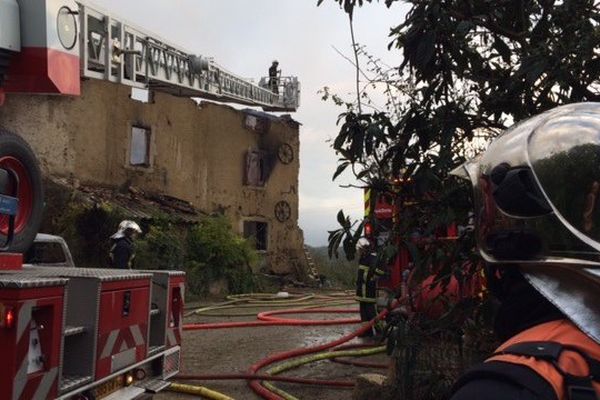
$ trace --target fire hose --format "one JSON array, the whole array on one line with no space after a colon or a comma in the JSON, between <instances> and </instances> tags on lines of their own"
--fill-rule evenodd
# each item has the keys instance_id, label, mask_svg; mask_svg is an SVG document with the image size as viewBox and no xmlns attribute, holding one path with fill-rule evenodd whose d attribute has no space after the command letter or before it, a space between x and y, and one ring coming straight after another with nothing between
<instances>
[{"instance_id":1,"label":"fire hose","mask_svg":"<svg viewBox=\"0 0 600 400\"><path fill-rule=\"evenodd\" d=\"M305 309L316 309L326 307L339 306L355 304L356 300L342 300L320 301L317 300L309 302L296 304L284 303L278 303L270 305L266 304L234 304L215 307L206 307L198 309L186 314L185 316L198 315L205 317L235 317L256 316L256 308L270 308L268 309L279 308L283 308L293 306L294 308ZM235 312L227 311L234 309L251 309L255 311Z\"/></svg>"},{"instance_id":2,"label":"fire hose","mask_svg":"<svg viewBox=\"0 0 600 400\"><path fill-rule=\"evenodd\" d=\"M209 381L218 380L251 380L255 379L264 380L276 381L289 383L304 384L338 387L353 387L354 383L350 381L335 381L292 377L282 376L273 376L266 374L249 374L225 374L203 375L178 375L174 378L177 380Z\"/></svg>"},{"instance_id":3,"label":"fire hose","mask_svg":"<svg viewBox=\"0 0 600 400\"><path fill-rule=\"evenodd\" d=\"M209 399L216 400L235 400L235 399L213 390L207 388L202 386L191 385L175 383L171 383L168 388L168 390L183 393L195 395L204 397Z\"/></svg>"},{"instance_id":4,"label":"fire hose","mask_svg":"<svg viewBox=\"0 0 600 400\"><path fill-rule=\"evenodd\" d=\"M183 330L223 329L230 328L268 326L315 326L332 325L360 323L362 320L355 318L346 318L329 320L315 319L317 320L297 319L279 318L273 317L273 315L288 314L325 313L356 313L357 309L321 309L317 310L309 309L287 309L285 310L264 312L257 315L259 321L225 322L219 323L183 324Z\"/></svg>"},{"instance_id":5,"label":"fire hose","mask_svg":"<svg viewBox=\"0 0 600 400\"><path fill-rule=\"evenodd\" d=\"M306 308L318 308L328 306L354 304L355 302L349 295L344 293L340 294L319 295L311 294L305 295L285 293L285 296L269 294L260 293L254 294L231 295L227 297L228 301L199 308L192 308L192 311L185 314L185 316L196 315L200 315L210 317L223 317L254 316L256 312L231 313L222 311L231 309L250 308L254 309L268 307L269 309L283 307Z\"/></svg>"},{"instance_id":6,"label":"fire hose","mask_svg":"<svg viewBox=\"0 0 600 400\"><path fill-rule=\"evenodd\" d=\"M267 371L267 375L257 373L263 368L276 362L303 355L311 354L335 348L347 342L370 329L376 322L385 317L390 309L394 308L399 302L395 301L390 308L383 311L375 318L354 332L332 342L322 345L309 348L294 350L276 354L260 361L251 367L248 374L236 374L205 376L199 375L194 376L187 375L181 376L181 379L211 380L216 379L244 379L249 380L249 385L257 394L266 399L289 400L297 400L295 397L267 382L261 385L260 380L267 380L344 387L350 387L353 382L315 380L298 378L270 376L294 367L323 359L334 359L346 356L370 355L374 349L360 350L351 352L335 351L315 355L286 363ZM311 305L293 309L263 312L258 314L259 321L231 322L212 324L185 324L183 330L214 329L240 327L287 325L326 325L359 323L360 319L312 320L292 319L277 317L276 315L286 314L327 313L355 313L356 309L315 309L326 305L326 304ZM233 303L240 302L243 298L239 296L225 303L196 310L201 312L230 306L237 307ZM294 304L314 298L305 296L297 299ZM333 305L330 298L325 301L330 301L329 305ZM276 300L279 304L284 303ZM271 294L270 298L274 298Z\"/></svg>"},{"instance_id":7,"label":"fire hose","mask_svg":"<svg viewBox=\"0 0 600 400\"><path fill-rule=\"evenodd\" d=\"M287 370L301 366L310 363L327 359L332 359L338 357L363 357L381 353L386 350L386 346L381 346L372 348L355 350L340 350L316 354L299 359L286 362L268 370L267 374L272 375L276 375ZM263 382L263 386L287 400L299 400L299 399L280 389L270 382Z\"/></svg>"},{"instance_id":8,"label":"fire hose","mask_svg":"<svg viewBox=\"0 0 600 400\"><path fill-rule=\"evenodd\" d=\"M339 346L366 332L370 329L380 320L384 318L388 314L390 310L395 308L399 304L399 300L394 300L389 307L382 311L377 316L357 330L334 341L321 345L278 353L261 360L250 367L249 373L256 374L263 368L276 362L286 360L295 357L316 353L334 348ZM289 400L284 397L273 392L261 384L259 380L251 380L249 385L253 391L264 399L271 400Z\"/></svg>"},{"instance_id":9,"label":"fire hose","mask_svg":"<svg viewBox=\"0 0 600 400\"><path fill-rule=\"evenodd\" d=\"M354 382L346 381L324 380L276 376L280 373L303 365L322 360L329 359L333 359L337 357L362 357L377 354L385 351L385 346L354 350L336 350L331 352L321 353L284 363L267 371L267 374L262 375L250 374L228 374L206 375L177 375L175 380L192 380L196 381L211 380L250 380L257 379L269 381L275 381L292 383L345 388L350 388L354 386ZM174 390L184 389L186 393L204 395L206 388L200 386L182 385L173 389ZM280 395L287 400L297 400L297 398L278 388L274 385L268 382L262 383L270 390ZM202 388L200 392L196 388ZM205 396L211 398L215 397Z\"/></svg>"}]
</instances>

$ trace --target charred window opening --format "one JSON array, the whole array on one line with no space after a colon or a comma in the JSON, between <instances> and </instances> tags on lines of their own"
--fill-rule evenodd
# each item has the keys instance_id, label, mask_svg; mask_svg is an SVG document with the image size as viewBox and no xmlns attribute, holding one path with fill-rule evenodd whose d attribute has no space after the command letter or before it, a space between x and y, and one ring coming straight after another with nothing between
<instances>
[{"instance_id":1,"label":"charred window opening","mask_svg":"<svg viewBox=\"0 0 600 400\"><path fill-rule=\"evenodd\" d=\"M151 130L147 128L137 126L133 126L131 132L130 165L140 167L150 167L150 152L151 134Z\"/></svg>"},{"instance_id":2,"label":"charred window opening","mask_svg":"<svg viewBox=\"0 0 600 400\"><path fill-rule=\"evenodd\" d=\"M268 223L264 222L256 221L244 221L244 237L254 242L256 250L262 251L266 251L268 246Z\"/></svg>"},{"instance_id":3,"label":"charred window opening","mask_svg":"<svg viewBox=\"0 0 600 400\"><path fill-rule=\"evenodd\" d=\"M269 164L266 152L258 150L252 150L247 153L246 158L245 185L252 186L264 186L269 176L270 171Z\"/></svg>"},{"instance_id":4,"label":"charred window opening","mask_svg":"<svg viewBox=\"0 0 600 400\"><path fill-rule=\"evenodd\" d=\"M244 120L244 127L249 130L259 133L264 134L269 132L271 124L271 122L268 118L250 114L246 114Z\"/></svg>"}]
</instances>

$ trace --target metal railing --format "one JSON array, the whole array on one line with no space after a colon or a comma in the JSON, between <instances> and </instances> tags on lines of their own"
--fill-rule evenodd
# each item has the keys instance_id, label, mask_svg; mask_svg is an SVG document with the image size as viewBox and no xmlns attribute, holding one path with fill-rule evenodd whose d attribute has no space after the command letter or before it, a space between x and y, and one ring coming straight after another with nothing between
<instances>
[{"instance_id":1,"label":"metal railing","mask_svg":"<svg viewBox=\"0 0 600 400\"><path fill-rule=\"evenodd\" d=\"M300 85L296 77L285 77L278 79L277 94L268 84L268 78L262 78L258 85L232 73L220 66L211 58L191 54L153 35L120 20L87 4L79 3L80 33L80 51L82 75L88 78L100 79L139 88L167 92L178 96L197 97L261 107L270 111L296 111L299 105Z\"/></svg>"}]
</instances>

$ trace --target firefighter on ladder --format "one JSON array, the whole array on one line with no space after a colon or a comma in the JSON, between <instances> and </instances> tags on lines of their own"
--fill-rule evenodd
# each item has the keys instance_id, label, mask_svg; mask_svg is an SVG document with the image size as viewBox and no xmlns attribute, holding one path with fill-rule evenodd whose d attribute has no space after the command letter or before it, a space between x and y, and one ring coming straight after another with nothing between
<instances>
[{"instance_id":1,"label":"firefighter on ladder","mask_svg":"<svg viewBox=\"0 0 600 400\"><path fill-rule=\"evenodd\" d=\"M268 71L269 73L269 86L273 93L278 94L279 94L279 84L280 80L281 70L277 69L279 64L277 60L274 60L271 66Z\"/></svg>"},{"instance_id":2,"label":"firefighter on ladder","mask_svg":"<svg viewBox=\"0 0 600 400\"><path fill-rule=\"evenodd\" d=\"M495 331L503 343L491 357L465 374L455 386L452 400L488 399L521 399L590 400L600 398L600 223L600 205L596 198L600 176L600 103L581 103L556 108L517 125L495 140L484 154L456 170L455 174L471 180L475 193L475 222L478 247L485 261L488 289L501 301L495 324Z\"/></svg>"},{"instance_id":3,"label":"firefighter on ladder","mask_svg":"<svg viewBox=\"0 0 600 400\"><path fill-rule=\"evenodd\" d=\"M385 273L377 267L377 255L369 240L365 238L358 239L356 247L359 260L358 270L356 282L356 299L359 303L361 321L366 322L370 321L377 316L377 295L376 291L377 279ZM366 332L363 336L375 336L377 328L374 326L371 330Z\"/></svg>"}]
</instances>

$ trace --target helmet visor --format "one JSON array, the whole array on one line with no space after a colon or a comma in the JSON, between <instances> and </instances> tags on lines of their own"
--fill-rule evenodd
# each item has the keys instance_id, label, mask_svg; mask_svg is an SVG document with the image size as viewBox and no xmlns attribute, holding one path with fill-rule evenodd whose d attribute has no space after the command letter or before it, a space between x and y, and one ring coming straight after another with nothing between
<instances>
[{"instance_id":1,"label":"helmet visor","mask_svg":"<svg viewBox=\"0 0 600 400\"><path fill-rule=\"evenodd\" d=\"M582 242L574 251L600 251L600 114L597 106L593 110L584 107L576 112L556 116L537 128L531 135L528 146L529 162L543 194L552 208L554 213L568 231Z\"/></svg>"}]
</instances>

